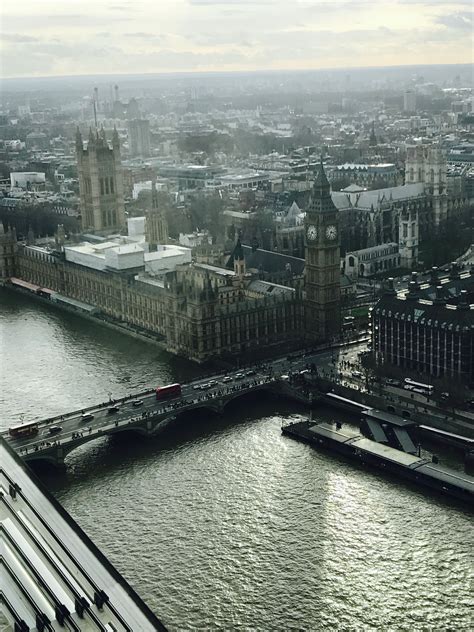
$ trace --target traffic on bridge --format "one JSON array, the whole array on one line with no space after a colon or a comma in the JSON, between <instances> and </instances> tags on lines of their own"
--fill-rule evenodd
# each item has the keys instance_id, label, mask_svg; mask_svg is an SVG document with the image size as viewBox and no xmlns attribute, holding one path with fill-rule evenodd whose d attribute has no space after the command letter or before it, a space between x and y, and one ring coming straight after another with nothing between
<instances>
[{"instance_id":1,"label":"traffic on bridge","mask_svg":"<svg viewBox=\"0 0 474 632\"><path fill-rule=\"evenodd\" d=\"M2 434L16 452L27 461L45 460L57 465L63 465L65 456L80 445L103 436L125 431L133 431L152 436L174 419L178 414L195 409L204 408L220 413L230 401L250 392L260 390L273 390L280 393L279 385L287 379L287 375L307 371L309 366L329 366L334 360L335 349L311 353L301 353L233 372L223 373L184 384L172 384L110 400L97 405L47 419L12 426ZM357 347L350 350L356 354Z\"/></svg>"}]
</instances>

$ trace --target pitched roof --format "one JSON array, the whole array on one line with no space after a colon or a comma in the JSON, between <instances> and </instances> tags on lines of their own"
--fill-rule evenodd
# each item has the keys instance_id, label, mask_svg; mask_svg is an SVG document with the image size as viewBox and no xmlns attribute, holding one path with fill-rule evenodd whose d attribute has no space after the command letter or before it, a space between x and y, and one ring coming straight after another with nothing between
<instances>
[{"instance_id":1,"label":"pitched roof","mask_svg":"<svg viewBox=\"0 0 474 632\"><path fill-rule=\"evenodd\" d=\"M260 249L255 249L246 245L242 245L244 255L247 269L254 269L263 271L269 273L286 272L288 263L292 273L298 275L303 273L306 260L279 253ZM233 253L229 258L226 268L233 269Z\"/></svg>"}]
</instances>

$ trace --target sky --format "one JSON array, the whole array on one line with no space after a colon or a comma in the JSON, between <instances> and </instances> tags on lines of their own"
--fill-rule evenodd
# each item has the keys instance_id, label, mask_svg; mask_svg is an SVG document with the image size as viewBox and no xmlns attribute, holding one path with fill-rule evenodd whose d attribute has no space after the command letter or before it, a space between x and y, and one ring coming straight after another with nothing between
<instances>
[{"instance_id":1,"label":"sky","mask_svg":"<svg viewBox=\"0 0 474 632\"><path fill-rule=\"evenodd\" d=\"M17 0L2 0L0 11L0 76L17 77L104 74L129 74L192 71L215 71L285 69L308 69L400 65L473 63L473 0L375 0Z\"/></svg>"}]
</instances>

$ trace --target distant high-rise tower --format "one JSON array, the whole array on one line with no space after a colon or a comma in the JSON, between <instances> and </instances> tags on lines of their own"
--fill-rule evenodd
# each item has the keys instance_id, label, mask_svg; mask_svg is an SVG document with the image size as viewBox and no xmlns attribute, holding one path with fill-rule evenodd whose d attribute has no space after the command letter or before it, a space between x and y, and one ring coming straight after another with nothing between
<instances>
[{"instance_id":1,"label":"distant high-rise tower","mask_svg":"<svg viewBox=\"0 0 474 632\"><path fill-rule=\"evenodd\" d=\"M305 226L305 330L308 337L313 340L325 340L339 333L340 327L340 242L338 220L338 211L331 198L330 187L321 161L313 186L310 205L306 213Z\"/></svg>"},{"instance_id":2,"label":"distant high-rise tower","mask_svg":"<svg viewBox=\"0 0 474 632\"><path fill-rule=\"evenodd\" d=\"M119 137L116 128L113 134L112 147L110 147L106 139L103 128L100 133L90 130L87 148L84 149L81 133L77 129L76 138L76 153L78 168L80 195L80 205L83 231L107 233L121 230L125 225L125 216L123 194L123 174L122 174Z\"/></svg>"},{"instance_id":3,"label":"distant high-rise tower","mask_svg":"<svg viewBox=\"0 0 474 632\"><path fill-rule=\"evenodd\" d=\"M129 140L130 156L135 157L133 156L149 157L151 153L149 121L146 119L133 119L128 122Z\"/></svg>"},{"instance_id":4,"label":"distant high-rise tower","mask_svg":"<svg viewBox=\"0 0 474 632\"><path fill-rule=\"evenodd\" d=\"M416 112L416 93L412 91L409 90L404 93L404 103L403 108L405 112L409 112L413 113Z\"/></svg>"},{"instance_id":5,"label":"distant high-rise tower","mask_svg":"<svg viewBox=\"0 0 474 632\"><path fill-rule=\"evenodd\" d=\"M375 132L375 123L373 120L372 125L371 132L369 142L369 146L373 146L371 147L377 146L377 138Z\"/></svg>"},{"instance_id":6,"label":"distant high-rise tower","mask_svg":"<svg viewBox=\"0 0 474 632\"><path fill-rule=\"evenodd\" d=\"M128 119L136 119L140 118L140 109L137 101L133 96L128 103L126 107L126 114Z\"/></svg>"},{"instance_id":7,"label":"distant high-rise tower","mask_svg":"<svg viewBox=\"0 0 474 632\"><path fill-rule=\"evenodd\" d=\"M156 251L158 245L163 245L168 243L168 225L164 213L159 208L158 196L156 189L156 183L153 179L152 184L152 208L146 214L146 222L145 226L146 240L149 246L149 251Z\"/></svg>"}]
</instances>

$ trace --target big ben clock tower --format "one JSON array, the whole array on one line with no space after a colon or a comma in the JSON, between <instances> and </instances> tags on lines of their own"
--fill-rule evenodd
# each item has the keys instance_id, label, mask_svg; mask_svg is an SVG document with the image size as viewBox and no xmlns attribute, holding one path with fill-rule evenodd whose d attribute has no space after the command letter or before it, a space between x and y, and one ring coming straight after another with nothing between
<instances>
[{"instance_id":1,"label":"big ben clock tower","mask_svg":"<svg viewBox=\"0 0 474 632\"><path fill-rule=\"evenodd\" d=\"M305 332L307 337L312 340L319 341L327 340L333 336L338 334L340 329L340 243L338 219L338 211L332 200L330 192L330 185L325 174L321 159L313 186L310 204L306 214L305 228Z\"/></svg>"}]
</instances>

